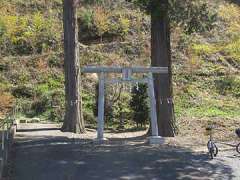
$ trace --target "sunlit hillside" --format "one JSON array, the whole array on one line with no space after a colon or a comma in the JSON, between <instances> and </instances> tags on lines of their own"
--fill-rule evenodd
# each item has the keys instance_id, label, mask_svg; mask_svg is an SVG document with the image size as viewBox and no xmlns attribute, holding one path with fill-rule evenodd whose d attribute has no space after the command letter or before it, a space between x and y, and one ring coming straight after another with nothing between
<instances>
[{"instance_id":1,"label":"sunlit hillside","mask_svg":"<svg viewBox=\"0 0 240 180\"><path fill-rule=\"evenodd\" d=\"M171 38L174 81L174 99L176 119L180 135L188 135L195 131L202 135L206 126L211 122L215 122L224 130L219 137L223 138L235 136L232 132L240 123L240 7L237 2L204 0L184 0L188 3L172 2L170 15L171 23ZM13 104L17 105L19 117L29 118L38 117L42 121L62 122L64 114L64 89L63 56L62 0L47 0L0 0L0 116L4 116ZM130 66L136 65L141 66L149 66L150 60L150 17L131 3L123 1L105 1L101 3L92 5L86 3L78 9L80 61L82 66L87 65ZM113 105L112 101L118 94L120 87L108 86L107 93L106 109L107 127L116 128L119 123L119 111L125 112L125 128L131 128L136 125L131 118L130 100L131 94L128 87L123 91L120 100ZM84 118L88 125L94 126L96 122L94 114L95 110L95 91L96 77L83 75L83 94ZM51 105L56 104L57 108Z\"/></svg>"}]
</instances>

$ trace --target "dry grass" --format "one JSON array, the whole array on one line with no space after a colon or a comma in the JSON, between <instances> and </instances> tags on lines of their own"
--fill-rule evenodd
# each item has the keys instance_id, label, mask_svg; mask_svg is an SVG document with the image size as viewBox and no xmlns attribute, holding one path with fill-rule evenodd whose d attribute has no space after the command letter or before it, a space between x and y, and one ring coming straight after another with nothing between
<instances>
[{"instance_id":1,"label":"dry grass","mask_svg":"<svg viewBox=\"0 0 240 180\"><path fill-rule=\"evenodd\" d=\"M6 113L10 111L13 106L14 102L14 98L10 93L0 92L0 117L4 116Z\"/></svg>"}]
</instances>

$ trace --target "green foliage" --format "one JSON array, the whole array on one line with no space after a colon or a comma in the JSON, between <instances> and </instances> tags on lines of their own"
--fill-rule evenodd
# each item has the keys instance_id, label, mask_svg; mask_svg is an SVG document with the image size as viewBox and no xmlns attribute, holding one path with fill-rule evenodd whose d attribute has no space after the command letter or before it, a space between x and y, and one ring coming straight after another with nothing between
<instances>
[{"instance_id":1,"label":"green foliage","mask_svg":"<svg viewBox=\"0 0 240 180\"><path fill-rule=\"evenodd\" d=\"M240 62L240 39L236 39L238 40L232 40L234 41L230 43L224 48L223 49L227 54L235 60L236 60Z\"/></svg>"},{"instance_id":2,"label":"green foliage","mask_svg":"<svg viewBox=\"0 0 240 180\"><path fill-rule=\"evenodd\" d=\"M6 91L7 93L7 91L10 92L10 90L12 86L13 85L2 76L0 74L0 93L1 91L4 92Z\"/></svg>"},{"instance_id":3,"label":"green foliage","mask_svg":"<svg viewBox=\"0 0 240 180\"><path fill-rule=\"evenodd\" d=\"M28 117L36 117L36 116L52 121L58 122L63 120L64 113L65 109L64 104L65 104L64 93L62 90L55 90L53 91L47 92L43 94L36 96L34 99L23 97L18 98L17 102L17 106L19 109L19 113L20 113L27 116Z\"/></svg>"},{"instance_id":4,"label":"green foliage","mask_svg":"<svg viewBox=\"0 0 240 180\"><path fill-rule=\"evenodd\" d=\"M114 36L123 38L128 34L130 26L130 20L123 14L116 12L109 12L100 6L94 8L94 12L92 9L84 9L86 8L81 9L81 11L80 16L78 21L79 23L79 34L80 40L84 41L88 41L92 39L97 39L98 37L102 40L104 38L110 38L114 37Z\"/></svg>"},{"instance_id":5,"label":"green foliage","mask_svg":"<svg viewBox=\"0 0 240 180\"><path fill-rule=\"evenodd\" d=\"M47 110L51 112L48 115L48 119L52 121L59 122L63 121L65 112L65 94L63 90L64 89L59 89L61 90L54 90L51 94L51 102L50 106Z\"/></svg>"},{"instance_id":6,"label":"green foliage","mask_svg":"<svg viewBox=\"0 0 240 180\"><path fill-rule=\"evenodd\" d=\"M168 0L161 0L163 1L155 0L126 0L126 1L135 3L137 5L142 9L144 10L148 13L153 15L154 16L160 16L164 13L167 12Z\"/></svg>"},{"instance_id":7,"label":"green foliage","mask_svg":"<svg viewBox=\"0 0 240 180\"><path fill-rule=\"evenodd\" d=\"M50 78L48 81L48 87L51 89L55 89L63 87L63 81L64 83L63 77L59 77L59 79Z\"/></svg>"},{"instance_id":8,"label":"green foliage","mask_svg":"<svg viewBox=\"0 0 240 180\"><path fill-rule=\"evenodd\" d=\"M133 2L139 6L142 9L146 10L147 13L151 13L153 17L154 16L161 16L167 13L169 14L170 20L172 22L182 25L187 33L190 34L194 32L201 32L208 31L214 27L214 22L216 22L217 18L217 13L211 9L208 8L208 3L203 1L193 0L185 0L181 1L177 0L171 0L167 1L167 0L163 1L155 0L149 1L151 0L127 0Z\"/></svg>"},{"instance_id":9,"label":"green foliage","mask_svg":"<svg viewBox=\"0 0 240 180\"><path fill-rule=\"evenodd\" d=\"M92 112L84 111L83 114L84 122L85 120L86 124L91 125L96 125L97 121L95 116L94 116Z\"/></svg>"},{"instance_id":10,"label":"green foliage","mask_svg":"<svg viewBox=\"0 0 240 180\"><path fill-rule=\"evenodd\" d=\"M218 16L227 24L225 24L227 31L226 30L225 35L227 35L231 37L233 39L237 38L238 39L239 39L240 33L240 7L231 3L227 3L220 5L220 6L218 10Z\"/></svg>"},{"instance_id":11,"label":"green foliage","mask_svg":"<svg viewBox=\"0 0 240 180\"><path fill-rule=\"evenodd\" d=\"M1 64L0 62L0 72L4 71L8 71L9 69L9 68L8 64L3 63Z\"/></svg>"},{"instance_id":12,"label":"green foliage","mask_svg":"<svg viewBox=\"0 0 240 180\"><path fill-rule=\"evenodd\" d=\"M220 79L215 81L215 83L217 90L221 95L225 95L232 94L234 96L239 98L240 96L240 78L232 76L228 76L224 77Z\"/></svg>"},{"instance_id":13,"label":"green foliage","mask_svg":"<svg viewBox=\"0 0 240 180\"><path fill-rule=\"evenodd\" d=\"M83 110L83 114L85 122L89 124L96 124L96 120L95 115L98 116L93 112L96 110L95 103L96 105L95 100L95 94L85 90L83 90L82 93Z\"/></svg>"},{"instance_id":14,"label":"green foliage","mask_svg":"<svg viewBox=\"0 0 240 180\"><path fill-rule=\"evenodd\" d=\"M16 106L18 107L18 112L19 114L23 114L27 116L31 113L32 100L31 99L23 98L18 98L16 102Z\"/></svg>"},{"instance_id":15,"label":"green foliage","mask_svg":"<svg viewBox=\"0 0 240 180\"><path fill-rule=\"evenodd\" d=\"M50 101L49 97L45 95L34 101L33 102L31 105L31 109L33 114L31 115L34 116L38 116L38 115L43 113L49 109L50 107Z\"/></svg>"},{"instance_id":16,"label":"green foliage","mask_svg":"<svg viewBox=\"0 0 240 180\"><path fill-rule=\"evenodd\" d=\"M123 85L122 86L117 88L115 87L110 87L106 88L106 94L104 107L105 109L105 120L107 127L113 127L119 129L124 129L125 126L131 124L131 109L130 105L131 95L130 93L124 90L125 89ZM94 116L97 117L98 113L98 85L97 83L95 89L96 95L96 99L93 99L95 102L94 106L90 105L93 109Z\"/></svg>"},{"instance_id":17,"label":"green foliage","mask_svg":"<svg viewBox=\"0 0 240 180\"><path fill-rule=\"evenodd\" d=\"M48 66L51 68L62 68L63 66L63 61L61 56L56 54L53 54L49 56L48 61Z\"/></svg>"},{"instance_id":18,"label":"green foliage","mask_svg":"<svg viewBox=\"0 0 240 180\"><path fill-rule=\"evenodd\" d=\"M117 35L121 35L119 36L124 37L128 34L130 26L130 20L122 14L117 13L110 17L109 27L110 25L110 32L108 32L108 34Z\"/></svg>"},{"instance_id":19,"label":"green foliage","mask_svg":"<svg viewBox=\"0 0 240 180\"><path fill-rule=\"evenodd\" d=\"M1 15L0 20L0 42L1 54L6 54L10 53L14 55L16 54L21 55L35 53L41 53L50 49L54 49L58 48L59 38L60 40L60 34L56 33L57 29L52 28L56 26L54 19L44 17L44 15L39 12L34 13L36 14L30 15L19 16L15 15Z\"/></svg>"},{"instance_id":20,"label":"green foliage","mask_svg":"<svg viewBox=\"0 0 240 180\"><path fill-rule=\"evenodd\" d=\"M240 115L236 109L237 108L231 108L221 107L216 105L212 105L212 104L210 105L203 105L199 107L193 107L189 109L186 115L190 116L201 117L201 118L203 117L207 118L206 117L210 118L213 117L230 118L236 117Z\"/></svg>"},{"instance_id":21,"label":"green foliage","mask_svg":"<svg viewBox=\"0 0 240 180\"><path fill-rule=\"evenodd\" d=\"M13 87L12 94L13 96L17 98L30 98L34 96L34 92L32 87L31 86L21 85L16 87L14 89Z\"/></svg>"},{"instance_id":22,"label":"green foliage","mask_svg":"<svg viewBox=\"0 0 240 180\"><path fill-rule=\"evenodd\" d=\"M2 37L6 31L6 27L3 21L0 19L0 37L2 41Z\"/></svg>"},{"instance_id":23,"label":"green foliage","mask_svg":"<svg viewBox=\"0 0 240 180\"><path fill-rule=\"evenodd\" d=\"M198 55L208 54L212 54L218 52L218 50L215 46L207 44L193 44L192 48L194 52Z\"/></svg>"},{"instance_id":24,"label":"green foliage","mask_svg":"<svg viewBox=\"0 0 240 180\"><path fill-rule=\"evenodd\" d=\"M120 100L116 102L113 106L114 116L115 118L120 119L121 114L124 114L125 117L127 117L131 110L130 107L129 103L128 103L131 97L129 94L130 93L125 92L121 92L120 99Z\"/></svg>"},{"instance_id":25,"label":"green foliage","mask_svg":"<svg viewBox=\"0 0 240 180\"><path fill-rule=\"evenodd\" d=\"M204 44L192 44L191 46L191 50L193 50L194 55L196 55L200 57L203 55L209 55L217 54L217 53L222 55L222 59L230 58L231 59L234 61L240 61L240 39L233 39L228 42L219 44L220 43Z\"/></svg>"},{"instance_id":26,"label":"green foliage","mask_svg":"<svg viewBox=\"0 0 240 180\"><path fill-rule=\"evenodd\" d=\"M35 91L37 95L42 95L54 90L63 88L64 84L63 85L64 81L63 76L58 77L56 78L57 77L54 78L50 76L49 76L41 83L36 85L35 87Z\"/></svg>"},{"instance_id":27,"label":"green foliage","mask_svg":"<svg viewBox=\"0 0 240 180\"><path fill-rule=\"evenodd\" d=\"M24 85L28 83L31 78L31 74L29 72L25 71L22 69L20 70L12 70L11 73L12 73L10 78L13 84L16 84L22 86L20 85Z\"/></svg>"},{"instance_id":28,"label":"green foliage","mask_svg":"<svg viewBox=\"0 0 240 180\"><path fill-rule=\"evenodd\" d=\"M101 4L105 1L103 0L83 0L84 4L89 5L97 4Z\"/></svg>"},{"instance_id":29,"label":"green foliage","mask_svg":"<svg viewBox=\"0 0 240 180\"><path fill-rule=\"evenodd\" d=\"M35 86L35 91L37 95L41 95L47 93L49 91L49 87L48 84L37 84L39 85Z\"/></svg>"},{"instance_id":30,"label":"green foliage","mask_svg":"<svg viewBox=\"0 0 240 180\"><path fill-rule=\"evenodd\" d=\"M89 9L83 9L80 15L80 19L81 23L82 26L79 27L83 29L84 27L87 28L91 28L93 26L93 22L94 14L93 10Z\"/></svg>"},{"instance_id":31,"label":"green foliage","mask_svg":"<svg viewBox=\"0 0 240 180\"><path fill-rule=\"evenodd\" d=\"M100 7L96 7L94 11L93 18L93 23L95 26L96 31L97 35L101 37L102 40L102 36L109 31L109 21L108 23L109 19L109 12L108 12L104 9Z\"/></svg>"},{"instance_id":32,"label":"green foliage","mask_svg":"<svg viewBox=\"0 0 240 180\"><path fill-rule=\"evenodd\" d=\"M215 76L203 77L199 77L193 74L191 75L180 76L174 77L178 78L173 81L178 83L174 88L175 90L175 100L174 98L175 106L175 111L177 119L185 117L196 118L204 118L208 119L213 117L226 118L233 118L238 119L240 114L238 109L239 105L239 83L239 78L236 76L226 76L218 78Z\"/></svg>"},{"instance_id":33,"label":"green foliage","mask_svg":"<svg viewBox=\"0 0 240 180\"><path fill-rule=\"evenodd\" d=\"M139 6L140 8L148 12L151 10L150 7L150 0L125 0L128 2L132 2Z\"/></svg>"},{"instance_id":34,"label":"green foliage","mask_svg":"<svg viewBox=\"0 0 240 180\"><path fill-rule=\"evenodd\" d=\"M171 0L170 3L170 20L175 23L178 24L182 25L185 30L188 34L190 34L194 32L203 32L211 30L214 26L217 19L217 14L215 10L210 8L209 7L208 3L206 1L190 0L185 0L181 1L175 0Z\"/></svg>"},{"instance_id":35,"label":"green foliage","mask_svg":"<svg viewBox=\"0 0 240 180\"><path fill-rule=\"evenodd\" d=\"M147 89L147 85L145 84L139 84L138 86L134 86L133 90L132 91L132 98L130 104L131 110L132 108L133 115L133 119L137 124L138 127L138 124L143 124L145 125L148 120L149 122L149 109L148 100Z\"/></svg>"}]
</instances>

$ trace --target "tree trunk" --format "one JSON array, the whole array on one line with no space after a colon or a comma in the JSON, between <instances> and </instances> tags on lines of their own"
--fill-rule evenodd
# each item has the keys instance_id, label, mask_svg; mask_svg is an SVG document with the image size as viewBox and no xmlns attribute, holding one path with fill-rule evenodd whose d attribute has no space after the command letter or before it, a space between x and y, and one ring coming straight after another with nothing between
<instances>
[{"instance_id":1,"label":"tree trunk","mask_svg":"<svg viewBox=\"0 0 240 180\"><path fill-rule=\"evenodd\" d=\"M172 100L172 79L171 60L170 37L170 28L168 14L168 0L163 0L160 2L156 0L154 5L153 3L153 10L157 3L159 8L155 8L158 12L152 10L151 13L151 66L161 66L170 68L168 74L154 75L154 82L156 102L159 135L165 137L173 137L175 134L175 123L174 110Z\"/></svg>"},{"instance_id":2,"label":"tree trunk","mask_svg":"<svg viewBox=\"0 0 240 180\"><path fill-rule=\"evenodd\" d=\"M66 111L64 121L64 123L62 127L62 131L66 132L83 133L85 132L85 127L82 112L81 88L81 78L79 57L78 38L77 15L76 16L75 0L64 0L63 5L63 12L64 18L63 16L64 32L64 60L65 82L65 89Z\"/></svg>"}]
</instances>

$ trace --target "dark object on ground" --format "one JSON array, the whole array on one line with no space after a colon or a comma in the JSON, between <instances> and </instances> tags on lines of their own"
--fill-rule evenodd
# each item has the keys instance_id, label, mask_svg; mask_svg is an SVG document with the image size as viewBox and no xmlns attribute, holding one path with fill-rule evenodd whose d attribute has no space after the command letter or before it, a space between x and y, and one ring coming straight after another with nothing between
<instances>
[{"instance_id":1,"label":"dark object on ground","mask_svg":"<svg viewBox=\"0 0 240 180\"><path fill-rule=\"evenodd\" d=\"M218 148L214 142L213 143L212 139L210 139L207 144L207 146L209 153L211 159L212 159L217 156L218 152Z\"/></svg>"},{"instance_id":2,"label":"dark object on ground","mask_svg":"<svg viewBox=\"0 0 240 180\"><path fill-rule=\"evenodd\" d=\"M235 130L235 132L240 139L240 128L239 128Z\"/></svg>"},{"instance_id":3,"label":"dark object on ground","mask_svg":"<svg viewBox=\"0 0 240 180\"><path fill-rule=\"evenodd\" d=\"M240 142L236 147L236 151L240 154Z\"/></svg>"}]
</instances>

